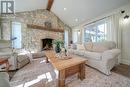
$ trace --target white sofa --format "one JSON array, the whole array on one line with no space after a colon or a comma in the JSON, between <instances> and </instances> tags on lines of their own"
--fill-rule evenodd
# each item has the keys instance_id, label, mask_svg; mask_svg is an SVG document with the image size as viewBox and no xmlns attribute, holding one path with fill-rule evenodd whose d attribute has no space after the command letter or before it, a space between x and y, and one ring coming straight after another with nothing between
<instances>
[{"instance_id":1,"label":"white sofa","mask_svg":"<svg viewBox=\"0 0 130 87\"><path fill-rule=\"evenodd\" d=\"M76 48L72 48L75 46L71 46L68 50L69 53L75 54L81 56L83 56L83 58L87 58L88 62L87 60L86 64L97 69L107 75L109 75L112 73L110 72L113 67L117 64L118 64L118 59L120 55L121 52L119 48L118 50L116 47L116 44L114 42L110 41L105 41L107 42L102 42L96 43L96 42L94 43L90 42L82 44L77 44L77 50Z\"/></svg>"}]
</instances>

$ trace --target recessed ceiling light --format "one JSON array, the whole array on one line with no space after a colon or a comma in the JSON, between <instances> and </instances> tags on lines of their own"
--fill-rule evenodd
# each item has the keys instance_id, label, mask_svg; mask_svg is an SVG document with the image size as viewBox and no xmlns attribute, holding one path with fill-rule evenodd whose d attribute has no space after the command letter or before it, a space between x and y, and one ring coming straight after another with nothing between
<instances>
[{"instance_id":1,"label":"recessed ceiling light","mask_svg":"<svg viewBox=\"0 0 130 87\"><path fill-rule=\"evenodd\" d=\"M76 17L75 21L78 22L79 21Z\"/></svg>"},{"instance_id":2,"label":"recessed ceiling light","mask_svg":"<svg viewBox=\"0 0 130 87\"><path fill-rule=\"evenodd\" d=\"M64 11L68 9L66 8L64 8Z\"/></svg>"}]
</instances>

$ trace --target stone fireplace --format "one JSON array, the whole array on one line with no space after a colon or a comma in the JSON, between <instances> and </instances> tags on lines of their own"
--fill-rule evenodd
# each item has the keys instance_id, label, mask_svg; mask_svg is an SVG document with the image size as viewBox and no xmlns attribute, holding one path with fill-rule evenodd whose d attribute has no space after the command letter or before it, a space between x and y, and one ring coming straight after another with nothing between
<instances>
[{"instance_id":1,"label":"stone fireplace","mask_svg":"<svg viewBox=\"0 0 130 87\"><path fill-rule=\"evenodd\" d=\"M49 38L49 42L50 42L57 39L64 40L64 32L57 32L49 30L48 31L44 29L36 28L31 28L27 27L28 24L41 26L45 27L45 22L51 22L51 25L52 29L59 29L68 30L70 32L69 36L70 34L71 36L71 28L62 22L56 15L49 11L41 9L38 9L38 10L22 12L19 12L14 15L10 15L10 16L6 18L5 16L5 19L2 24L3 30L2 35L3 33L3 39L8 40L10 40L11 32L11 22L13 21L22 23L21 24L21 40L22 48L26 49L33 52L38 52L42 50L44 50L42 49L46 46L46 42L48 45L48 40ZM49 47L53 46L49 44ZM68 38L71 40L71 37ZM47 39L47 43L46 40L43 39Z\"/></svg>"},{"instance_id":2,"label":"stone fireplace","mask_svg":"<svg viewBox=\"0 0 130 87\"><path fill-rule=\"evenodd\" d=\"M53 49L53 43L52 45L53 39L49 38L46 38L41 40L42 44L41 42L42 46L42 50L49 50Z\"/></svg>"}]
</instances>

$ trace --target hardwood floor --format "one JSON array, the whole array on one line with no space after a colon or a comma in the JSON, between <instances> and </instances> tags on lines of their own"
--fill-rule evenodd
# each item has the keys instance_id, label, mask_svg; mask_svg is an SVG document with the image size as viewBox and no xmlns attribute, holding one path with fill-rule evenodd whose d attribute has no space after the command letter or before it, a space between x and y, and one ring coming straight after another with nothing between
<instances>
[{"instance_id":1,"label":"hardwood floor","mask_svg":"<svg viewBox=\"0 0 130 87\"><path fill-rule=\"evenodd\" d=\"M130 66L129 65L121 64L117 66L112 69L112 73L113 72L120 74L129 78L130 78Z\"/></svg>"}]
</instances>

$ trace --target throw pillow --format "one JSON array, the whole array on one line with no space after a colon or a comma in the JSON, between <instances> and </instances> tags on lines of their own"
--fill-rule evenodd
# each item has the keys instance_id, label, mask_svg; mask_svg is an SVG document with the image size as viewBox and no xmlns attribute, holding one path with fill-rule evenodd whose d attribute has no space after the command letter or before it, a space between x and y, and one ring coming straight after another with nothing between
<instances>
[{"instance_id":1,"label":"throw pillow","mask_svg":"<svg viewBox=\"0 0 130 87\"><path fill-rule=\"evenodd\" d=\"M83 44L77 44L77 50L85 50L85 48Z\"/></svg>"},{"instance_id":2,"label":"throw pillow","mask_svg":"<svg viewBox=\"0 0 130 87\"><path fill-rule=\"evenodd\" d=\"M92 51L93 45L93 43L91 42L86 42L88 43L84 43L85 50L88 51Z\"/></svg>"},{"instance_id":3,"label":"throw pillow","mask_svg":"<svg viewBox=\"0 0 130 87\"><path fill-rule=\"evenodd\" d=\"M77 48L76 44L71 44L71 49L72 49L76 50Z\"/></svg>"},{"instance_id":4,"label":"throw pillow","mask_svg":"<svg viewBox=\"0 0 130 87\"><path fill-rule=\"evenodd\" d=\"M109 50L109 48L106 48L108 47L101 45L103 44L97 43L93 43L93 47L92 51L95 52L103 52L107 50Z\"/></svg>"}]
</instances>

